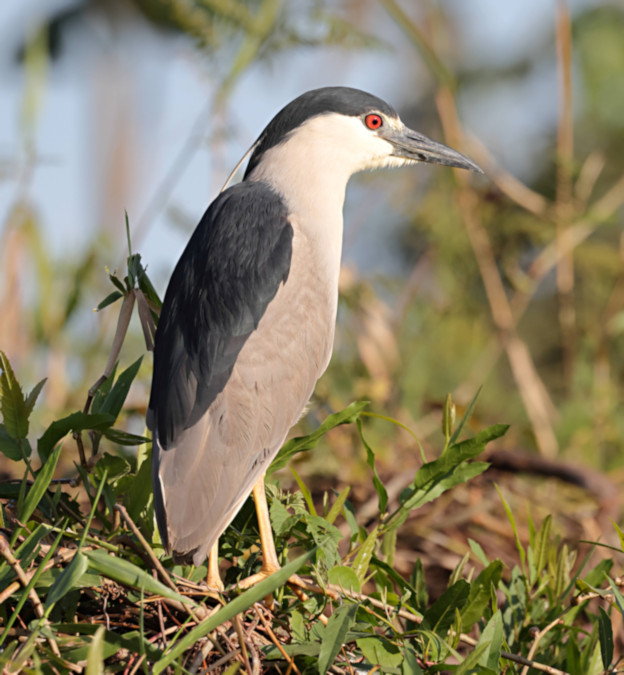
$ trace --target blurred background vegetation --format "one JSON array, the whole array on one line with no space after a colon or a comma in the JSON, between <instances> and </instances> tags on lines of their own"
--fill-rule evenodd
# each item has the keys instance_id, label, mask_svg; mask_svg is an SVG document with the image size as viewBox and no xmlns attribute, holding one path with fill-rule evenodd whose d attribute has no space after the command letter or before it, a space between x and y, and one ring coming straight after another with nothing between
<instances>
[{"instance_id":1,"label":"blurred background vegetation","mask_svg":"<svg viewBox=\"0 0 624 675\"><path fill-rule=\"evenodd\" d=\"M461 410L482 386L475 423L510 423L511 429L492 455L493 470L439 502L403 532L403 567L428 554L431 568L453 569L472 536L495 556L516 555L493 483L501 483L514 510L538 520L553 512L555 529L565 539L611 540L610 518L618 520L624 472L622 396L624 384L624 10L618 0L537 1L387 0L307 0L298 4L275 0L99 0L45 2L10 0L1 8L0 167L0 344L26 388L48 377L32 427L36 432L61 415L82 408L87 391L104 370L117 318L118 303L95 315L92 310L112 289L105 269L121 267L127 250L123 209L128 211L133 242L160 294L188 236L236 162L275 112L293 97L312 87L339 84L363 88L392 102L407 124L468 154L486 170L485 178L429 167L358 176L351 182L345 210L345 259L335 356L317 391L317 400L304 424L309 427L357 398L370 400L372 413L397 419L415 433L429 458L439 443L442 402L449 391ZM339 428L297 468L319 489L352 484L363 513L373 496L364 454L352 428ZM396 496L410 480L421 459L411 433L383 419L372 419L366 435ZM145 359L126 408L128 430L142 434L152 364ZM136 317L120 357L125 368L146 350Z\"/></svg>"}]
</instances>

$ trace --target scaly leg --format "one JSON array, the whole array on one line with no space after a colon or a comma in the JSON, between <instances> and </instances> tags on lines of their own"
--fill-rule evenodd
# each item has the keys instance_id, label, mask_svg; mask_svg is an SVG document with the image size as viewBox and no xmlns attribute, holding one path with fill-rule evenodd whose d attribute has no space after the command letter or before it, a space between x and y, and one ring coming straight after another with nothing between
<instances>
[{"instance_id":1,"label":"scaly leg","mask_svg":"<svg viewBox=\"0 0 624 675\"><path fill-rule=\"evenodd\" d=\"M209 554L208 561L206 582L208 589L220 592L224 592L224 586L220 576L218 561L218 539L212 547Z\"/></svg>"},{"instance_id":2,"label":"scaly leg","mask_svg":"<svg viewBox=\"0 0 624 675\"><path fill-rule=\"evenodd\" d=\"M262 565L259 572L239 582L240 588L248 588L258 583L272 574L280 570L280 566L275 547L271 526L264 482L264 473L255 485L252 492L255 504L259 527L262 555Z\"/></svg>"},{"instance_id":3,"label":"scaly leg","mask_svg":"<svg viewBox=\"0 0 624 675\"><path fill-rule=\"evenodd\" d=\"M259 572L239 582L239 588L246 589L258 583L281 569L277 555L270 521L268 505L265 491L264 476L263 474L254 487L252 492L256 508L261 543L262 559L262 565ZM288 578L288 584L311 592L323 593L336 599L338 596L335 592L321 589L317 586L308 584L296 574Z\"/></svg>"}]
</instances>

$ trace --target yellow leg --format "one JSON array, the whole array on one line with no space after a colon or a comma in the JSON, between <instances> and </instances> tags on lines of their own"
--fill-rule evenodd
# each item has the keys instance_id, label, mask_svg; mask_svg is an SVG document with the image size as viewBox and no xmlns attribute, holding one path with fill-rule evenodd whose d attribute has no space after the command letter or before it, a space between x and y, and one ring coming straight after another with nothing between
<instances>
[{"instance_id":1,"label":"yellow leg","mask_svg":"<svg viewBox=\"0 0 624 675\"><path fill-rule=\"evenodd\" d=\"M252 492L255 503L260 535L262 556L262 565L259 572L239 582L239 588L246 589L258 583L281 569L275 547L270 520L263 475L255 485ZM295 574L288 579L288 584L312 592L320 592L334 598L339 596L332 591L324 590L314 585L310 585ZM266 600L270 602L271 596Z\"/></svg>"},{"instance_id":2,"label":"yellow leg","mask_svg":"<svg viewBox=\"0 0 624 675\"><path fill-rule=\"evenodd\" d=\"M255 485L252 492L255 504L259 527L262 556L262 565L259 572L241 581L238 585L242 588L248 588L263 580L280 569L272 532L264 483L264 474Z\"/></svg>"},{"instance_id":3,"label":"yellow leg","mask_svg":"<svg viewBox=\"0 0 624 675\"><path fill-rule=\"evenodd\" d=\"M218 539L210 550L208 561L208 565L206 582L208 589L220 592L224 591L224 586L220 576L218 561Z\"/></svg>"}]
</instances>

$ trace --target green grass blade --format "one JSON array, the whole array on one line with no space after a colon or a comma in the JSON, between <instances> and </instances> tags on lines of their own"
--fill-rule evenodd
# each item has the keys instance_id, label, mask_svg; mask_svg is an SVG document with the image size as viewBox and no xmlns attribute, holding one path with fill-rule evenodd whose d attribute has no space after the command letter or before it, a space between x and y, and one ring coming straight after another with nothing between
<instances>
[{"instance_id":1,"label":"green grass blade","mask_svg":"<svg viewBox=\"0 0 624 675\"><path fill-rule=\"evenodd\" d=\"M476 405L477 400L481 392L482 387L479 387L473 398L469 404L462 418L457 427L453 433L449 441L449 445L456 443L462 431L464 426L467 422L471 416L474 409Z\"/></svg>"},{"instance_id":2,"label":"green grass blade","mask_svg":"<svg viewBox=\"0 0 624 675\"><path fill-rule=\"evenodd\" d=\"M164 657L154 664L152 672L156 675L162 672L188 649L196 644L198 640L211 632L220 625L263 599L281 586L307 562L316 554L316 548L309 551L286 565L280 570L250 589L246 591L209 618L202 622L183 637L166 653Z\"/></svg>"},{"instance_id":3,"label":"green grass blade","mask_svg":"<svg viewBox=\"0 0 624 675\"><path fill-rule=\"evenodd\" d=\"M48 458L39 470L33 484L26 494L22 507L19 511L19 517L22 522L27 522L46 492L52 479L60 456L61 446L59 445Z\"/></svg>"},{"instance_id":4,"label":"green grass blade","mask_svg":"<svg viewBox=\"0 0 624 675\"><path fill-rule=\"evenodd\" d=\"M103 550L95 549L84 553L88 560L90 571L129 587L139 590L143 588L145 592L169 598L191 606L197 606L194 601L181 595L154 578L147 572L125 559L113 556Z\"/></svg>"}]
</instances>

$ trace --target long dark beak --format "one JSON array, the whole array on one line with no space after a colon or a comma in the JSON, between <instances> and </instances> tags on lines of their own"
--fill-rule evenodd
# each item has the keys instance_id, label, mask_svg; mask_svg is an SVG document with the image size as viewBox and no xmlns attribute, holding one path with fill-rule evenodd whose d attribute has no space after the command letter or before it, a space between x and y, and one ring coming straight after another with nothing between
<instances>
[{"instance_id":1,"label":"long dark beak","mask_svg":"<svg viewBox=\"0 0 624 675\"><path fill-rule=\"evenodd\" d=\"M441 143L435 141L406 127L402 130L391 130L386 127L384 131L383 138L392 144L395 149L393 156L421 162L437 164L470 170L479 173L483 173L481 168L464 155Z\"/></svg>"}]
</instances>

